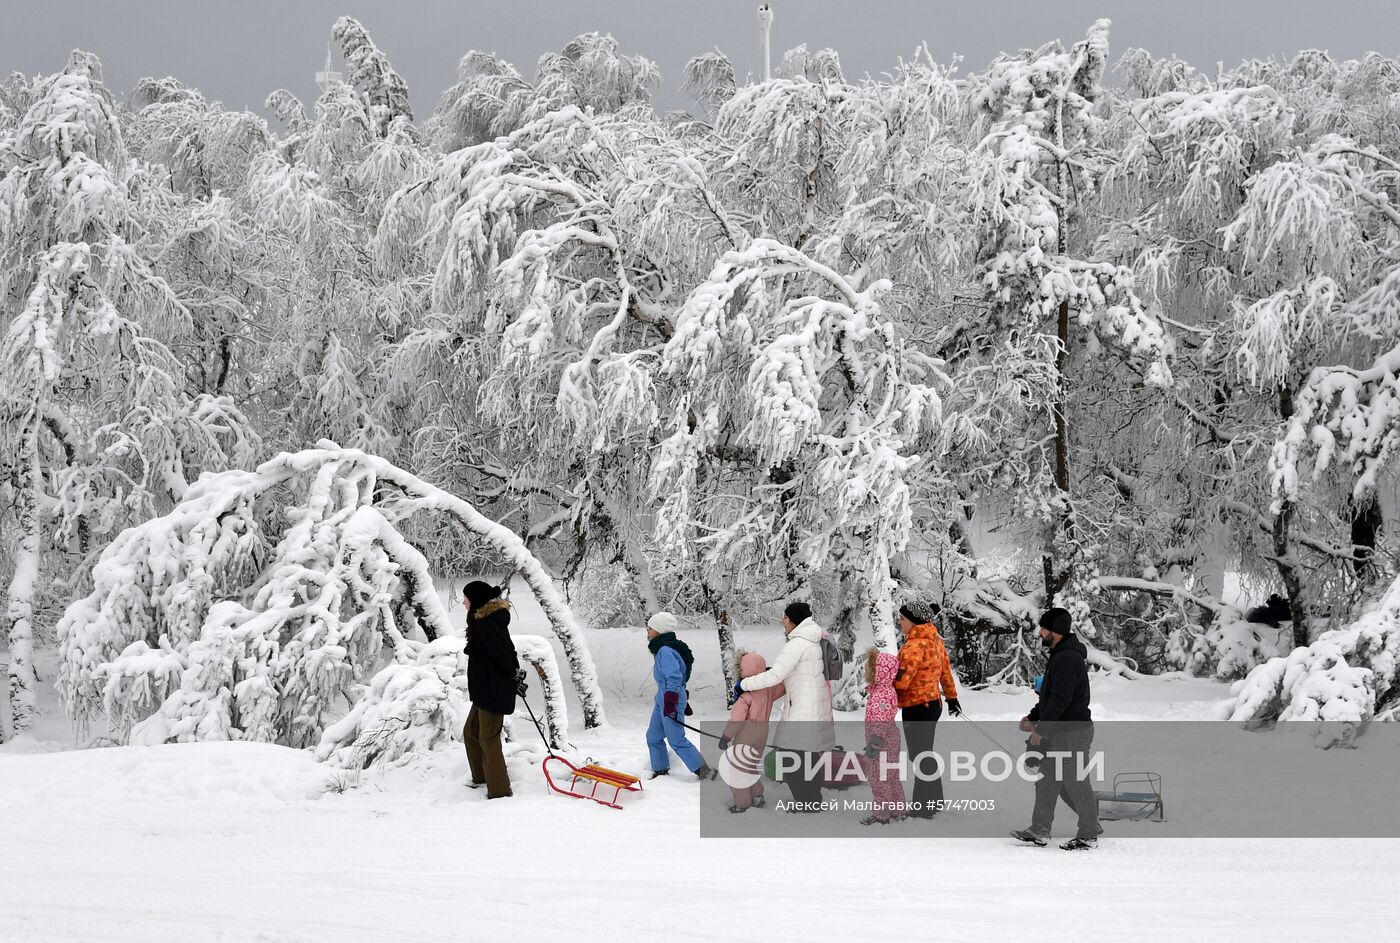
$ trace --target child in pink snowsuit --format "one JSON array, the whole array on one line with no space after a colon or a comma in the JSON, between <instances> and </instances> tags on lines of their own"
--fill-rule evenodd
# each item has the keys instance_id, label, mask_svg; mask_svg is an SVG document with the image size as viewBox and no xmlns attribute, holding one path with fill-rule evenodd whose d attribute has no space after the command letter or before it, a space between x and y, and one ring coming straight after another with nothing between
<instances>
[{"instance_id":1,"label":"child in pink snowsuit","mask_svg":"<svg viewBox=\"0 0 1400 943\"><path fill-rule=\"evenodd\" d=\"M731 709L731 715L720 742L719 777L731 787L734 803L730 808L731 812L743 812L752 807L762 807L765 803L762 784L763 760L768 735L770 718L774 702L785 694L785 687L780 683L767 688L741 693ZM758 653L749 652L740 654L738 668L740 677L745 678L762 673L767 669L764 657Z\"/></svg>"},{"instance_id":2,"label":"child in pink snowsuit","mask_svg":"<svg viewBox=\"0 0 1400 943\"><path fill-rule=\"evenodd\" d=\"M866 778L871 786L875 802L873 814L862 820L862 824L885 824L904 817L904 793L899 764L901 740L896 717L898 710L898 697L893 684L900 663L895 655L872 649L869 653L866 666L867 694L865 720L866 749L860 760Z\"/></svg>"}]
</instances>

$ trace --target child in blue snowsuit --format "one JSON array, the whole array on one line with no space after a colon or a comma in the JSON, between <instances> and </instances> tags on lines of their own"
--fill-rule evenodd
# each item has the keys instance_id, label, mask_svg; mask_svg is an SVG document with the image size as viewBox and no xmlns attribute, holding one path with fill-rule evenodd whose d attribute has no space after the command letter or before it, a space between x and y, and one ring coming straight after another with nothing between
<instances>
[{"instance_id":1,"label":"child in blue snowsuit","mask_svg":"<svg viewBox=\"0 0 1400 943\"><path fill-rule=\"evenodd\" d=\"M680 718L691 713L687 703L686 684L690 675L693 657L688 647L674 635L677 619L669 612L657 612L647 623L648 646L654 657L653 674L657 687L654 706L646 735L653 778L669 773L668 743L687 767L700 779L713 778L713 771L708 767L699 751L686 737Z\"/></svg>"}]
</instances>

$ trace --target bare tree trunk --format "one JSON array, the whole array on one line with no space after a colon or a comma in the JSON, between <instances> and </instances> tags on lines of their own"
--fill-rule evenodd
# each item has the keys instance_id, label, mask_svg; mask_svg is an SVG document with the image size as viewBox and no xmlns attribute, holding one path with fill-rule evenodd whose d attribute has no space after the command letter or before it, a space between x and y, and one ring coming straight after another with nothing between
<instances>
[{"instance_id":1,"label":"bare tree trunk","mask_svg":"<svg viewBox=\"0 0 1400 943\"><path fill-rule=\"evenodd\" d=\"M38 492L41 480L37 449L39 428L36 409L35 416L27 422L21 441L18 469L20 478L14 511L21 537L11 581L8 585L4 621L9 650L8 687L13 733L18 734L31 729L35 710L36 678L33 661L33 598L38 576L41 536Z\"/></svg>"},{"instance_id":2,"label":"bare tree trunk","mask_svg":"<svg viewBox=\"0 0 1400 943\"><path fill-rule=\"evenodd\" d=\"M1291 527L1295 510L1293 502L1284 497L1281 502L1279 512L1275 515L1272 530L1274 561L1288 595L1291 610L1294 647L1303 647L1309 644L1309 618L1301 570L1292 552L1291 541ZM1293 395L1288 383L1284 382L1279 389L1279 411L1281 420L1286 423L1294 413Z\"/></svg>"},{"instance_id":3,"label":"bare tree trunk","mask_svg":"<svg viewBox=\"0 0 1400 943\"><path fill-rule=\"evenodd\" d=\"M798 536L795 528L789 526L787 530L787 544L785 550L785 565L787 589L789 598L805 600L810 597L810 590L805 577L805 568L798 565ZM789 460L769 471L769 482L775 485L784 486L791 482L794 476L793 462ZM791 491L784 487L779 498L785 525L792 514L791 508L793 501Z\"/></svg>"},{"instance_id":4,"label":"bare tree trunk","mask_svg":"<svg viewBox=\"0 0 1400 943\"><path fill-rule=\"evenodd\" d=\"M1046 606L1053 606L1055 597L1065 581L1064 576L1056 573L1054 563L1054 544L1056 536L1063 531L1067 538L1072 537L1071 524L1067 511L1070 489L1068 461L1067 400L1067 378L1069 331L1069 306L1067 298L1059 303L1057 315L1058 346L1055 369L1056 397L1053 409L1055 428L1055 484L1063 502L1057 518L1051 529L1043 561ZM1057 251L1062 258L1067 255L1067 228L1065 219L1069 188L1064 161L1057 160L1056 167L1058 194L1061 202L1057 212ZM1057 145L1063 154L1063 95L1061 95L1056 124Z\"/></svg>"},{"instance_id":5,"label":"bare tree trunk","mask_svg":"<svg viewBox=\"0 0 1400 943\"><path fill-rule=\"evenodd\" d=\"M595 492L595 500L606 516L606 528L617 544L619 562L633 578L638 598L648 616L662 610L662 605L650 572L650 568L644 552L637 544L618 503L606 492L599 490Z\"/></svg>"},{"instance_id":6,"label":"bare tree trunk","mask_svg":"<svg viewBox=\"0 0 1400 943\"><path fill-rule=\"evenodd\" d=\"M1309 644L1309 620L1300 572L1290 548L1290 532L1294 509L1292 502L1285 500L1274 520L1273 537L1274 561L1288 595L1291 613L1294 647L1302 647Z\"/></svg>"},{"instance_id":7,"label":"bare tree trunk","mask_svg":"<svg viewBox=\"0 0 1400 943\"><path fill-rule=\"evenodd\" d=\"M1354 573L1363 584L1369 584L1375 581L1377 570L1372 562L1380 530L1383 525L1383 516L1379 501L1374 496L1363 502L1351 502L1351 527L1352 561Z\"/></svg>"},{"instance_id":8,"label":"bare tree trunk","mask_svg":"<svg viewBox=\"0 0 1400 943\"><path fill-rule=\"evenodd\" d=\"M1058 322L1058 335L1060 344L1056 359L1057 399L1054 410L1055 422L1055 481L1058 490L1067 495L1070 490L1068 462L1068 439L1066 414L1067 404L1066 384L1069 333L1069 301L1064 301L1059 305Z\"/></svg>"},{"instance_id":9,"label":"bare tree trunk","mask_svg":"<svg viewBox=\"0 0 1400 943\"><path fill-rule=\"evenodd\" d=\"M863 681L853 666L856 636L860 628L859 622L866 618L864 594L860 592L859 576L845 568L846 559L843 555L839 571L838 607L826 625L827 635L840 651L843 667L843 677L834 683L833 706L838 710L858 710L864 705Z\"/></svg>"},{"instance_id":10,"label":"bare tree trunk","mask_svg":"<svg viewBox=\"0 0 1400 943\"><path fill-rule=\"evenodd\" d=\"M732 707L734 698L733 693L734 684L739 678L736 662L736 646L728 611L722 607L721 599L707 582L702 582L701 588L706 607L715 623L719 645L722 671L725 685L726 705Z\"/></svg>"}]
</instances>

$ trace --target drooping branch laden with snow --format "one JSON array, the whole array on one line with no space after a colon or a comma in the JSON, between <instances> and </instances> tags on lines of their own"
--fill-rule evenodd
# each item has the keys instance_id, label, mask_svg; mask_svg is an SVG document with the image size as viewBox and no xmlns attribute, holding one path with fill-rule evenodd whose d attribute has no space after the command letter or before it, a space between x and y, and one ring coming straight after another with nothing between
<instances>
[{"instance_id":1,"label":"drooping branch laden with snow","mask_svg":"<svg viewBox=\"0 0 1400 943\"><path fill-rule=\"evenodd\" d=\"M1349 746L1361 727L1375 715L1379 705L1393 702L1400 693L1400 578L1396 579L1369 612L1343 628L1325 632L1310 644L1259 665L1233 689L1230 720L1246 722L1293 721L1332 722L1318 727L1318 746Z\"/></svg>"},{"instance_id":2,"label":"drooping branch laden with snow","mask_svg":"<svg viewBox=\"0 0 1400 943\"><path fill-rule=\"evenodd\" d=\"M58 685L69 714L80 723L104 714L116 732L142 742L240 738L308 746L321 739L329 712L373 671L386 645L397 662L434 672L447 652L434 649L426 663L422 643L409 638L415 627L430 641L451 634L422 554L401 536L396 524L421 511L445 512L502 557L529 583L563 644L588 727L603 721L601 694L585 640L547 574L516 535L480 515L471 505L374 456L323 441L314 449L280 455L256 469L204 476L170 513L121 533L94 568L94 591L71 605L58 627L63 657Z\"/></svg>"},{"instance_id":3,"label":"drooping branch laden with snow","mask_svg":"<svg viewBox=\"0 0 1400 943\"><path fill-rule=\"evenodd\" d=\"M660 363L673 397L664 412L675 417L671 434L661 443L651 471L652 494L665 499L656 518L657 541L681 559L701 556L711 565L752 567L787 558L800 572L815 573L832 566L860 595L858 623L869 626L878 645L893 649L891 558L907 547L912 517L907 479L920 460L919 448L935 449L942 426L941 400L934 388L911 377L893 326L880 309L878 295L890 286L882 280L860 290L847 278L796 249L768 239L757 239L744 249L727 252L682 307ZM744 453L759 474L749 506L737 515L722 497L699 487L698 470L718 455Z\"/></svg>"}]
</instances>

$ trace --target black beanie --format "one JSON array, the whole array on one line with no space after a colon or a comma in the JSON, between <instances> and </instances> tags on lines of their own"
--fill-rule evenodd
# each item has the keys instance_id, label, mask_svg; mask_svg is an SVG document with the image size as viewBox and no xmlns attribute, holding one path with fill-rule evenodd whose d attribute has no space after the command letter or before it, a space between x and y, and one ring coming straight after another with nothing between
<instances>
[{"instance_id":1,"label":"black beanie","mask_svg":"<svg viewBox=\"0 0 1400 943\"><path fill-rule=\"evenodd\" d=\"M472 610L479 608L491 600L500 596L501 592L500 588L479 580L475 580L468 583L464 588L463 593L470 603Z\"/></svg>"},{"instance_id":2,"label":"black beanie","mask_svg":"<svg viewBox=\"0 0 1400 943\"><path fill-rule=\"evenodd\" d=\"M1055 607L1045 611L1039 619L1039 626L1044 628L1055 634L1066 636L1072 634L1073 626L1071 614L1065 608Z\"/></svg>"},{"instance_id":3,"label":"black beanie","mask_svg":"<svg viewBox=\"0 0 1400 943\"><path fill-rule=\"evenodd\" d=\"M784 611L785 617L795 625L799 625L804 621L812 617L812 611L810 606L807 602L796 601L788 604Z\"/></svg>"},{"instance_id":4,"label":"black beanie","mask_svg":"<svg viewBox=\"0 0 1400 943\"><path fill-rule=\"evenodd\" d=\"M932 602L927 604L911 601L900 606L899 613L916 625L927 624L940 612L940 607Z\"/></svg>"}]
</instances>

